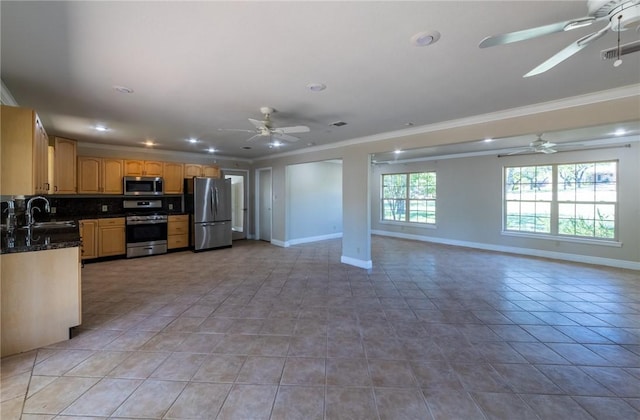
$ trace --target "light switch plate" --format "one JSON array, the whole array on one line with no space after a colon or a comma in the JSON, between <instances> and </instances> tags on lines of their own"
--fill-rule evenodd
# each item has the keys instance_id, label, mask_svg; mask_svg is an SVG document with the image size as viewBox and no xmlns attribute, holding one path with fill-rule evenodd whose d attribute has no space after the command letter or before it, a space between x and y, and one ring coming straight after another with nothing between
<instances>
[{"instance_id":1,"label":"light switch plate","mask_svg":"<svg viewBox=\"0 0 640 420\"><path fill-rule=\"evenodd\" d=\"M108 205L102 205L101 207L101 211L103 212L107 212L108 210Z\"/></svg>"}]
</instances>

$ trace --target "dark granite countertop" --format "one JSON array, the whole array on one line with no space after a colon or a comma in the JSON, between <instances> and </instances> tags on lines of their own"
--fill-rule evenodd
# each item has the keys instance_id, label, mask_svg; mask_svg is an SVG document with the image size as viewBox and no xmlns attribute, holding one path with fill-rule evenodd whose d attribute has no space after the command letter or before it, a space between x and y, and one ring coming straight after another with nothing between
<instances>
[{"instance_id":1,"label":"dark granite countertop","mask_svg":"<svg viewBox=\"0 0 640 420\"><path fill-rule=\"evenodd\" d=\"M15 253L57 249L62 248L77 247L81 244L78 226L73 227L29 229L19 228L10 233L4 228L1 231L1 254Z\"/></svg>"}]
</instances>

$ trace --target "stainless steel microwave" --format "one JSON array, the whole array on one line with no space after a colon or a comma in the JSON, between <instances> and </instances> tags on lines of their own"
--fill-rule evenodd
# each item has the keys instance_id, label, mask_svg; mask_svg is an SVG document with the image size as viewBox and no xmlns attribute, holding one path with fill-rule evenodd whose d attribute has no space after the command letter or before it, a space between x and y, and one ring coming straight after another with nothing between
<instances>
[{"instance_id":1,"label":"stainless steel microwave","mask_svg":"<svg viewBox=\"0 0 640 420\"><path fill-rule=\"evenodd\" d=\"M163 194L163 177L133 177L129 176L123 178L123 187L124 195L145 196L155 196Z\"/></svg>"}]
</instances>

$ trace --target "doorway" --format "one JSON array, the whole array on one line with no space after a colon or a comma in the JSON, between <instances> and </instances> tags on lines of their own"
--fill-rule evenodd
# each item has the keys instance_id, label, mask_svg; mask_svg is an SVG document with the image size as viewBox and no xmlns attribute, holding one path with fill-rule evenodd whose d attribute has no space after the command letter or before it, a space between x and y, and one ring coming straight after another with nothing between
<instances>
[{"instance_id":1,"label":"doorway","mask_svg":"<svg viewBox=\"0 0 640 420\"><path fill-rule=\"evenodd\" d=\"M272 177L271 168L265 168L256 170L257 185L256 198L257 207L256 218L256 239L271 242L272 214Z\"/></svg>"},{"instance_id":2,"label":"doorway","mask_svg":"<svg viewBox=\"0 0 640 420\"><path fill-rule=\"evenodd\" d=\"M231 180L232 222L232 240L247 239L248 219L248 182L248 171L240 170L224 170L224 177Z\"/></svg>"}]
</instances>

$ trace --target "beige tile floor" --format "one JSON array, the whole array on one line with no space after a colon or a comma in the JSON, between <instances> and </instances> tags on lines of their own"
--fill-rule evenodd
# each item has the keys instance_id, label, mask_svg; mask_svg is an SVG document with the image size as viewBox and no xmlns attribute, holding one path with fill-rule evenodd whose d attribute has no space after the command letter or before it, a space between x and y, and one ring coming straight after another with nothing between
<instances>
[{"instance_id":1,"label":"beige tile floor","mask_svg":"<svg viewBox=\"0 0 640 420\"><path fill-rule=\"evenodd\" d=\"M83 325L72 340L1 360L2 419L101 418L249 419L640 419L640 273L386 238L373 237L373 269L369 271L339 264L341 244L339 240L282 248L255 241L236 242L231 249L200 253L183 252L147 258L87 264L83 271Z\"/></svg>"}]
</instances>

